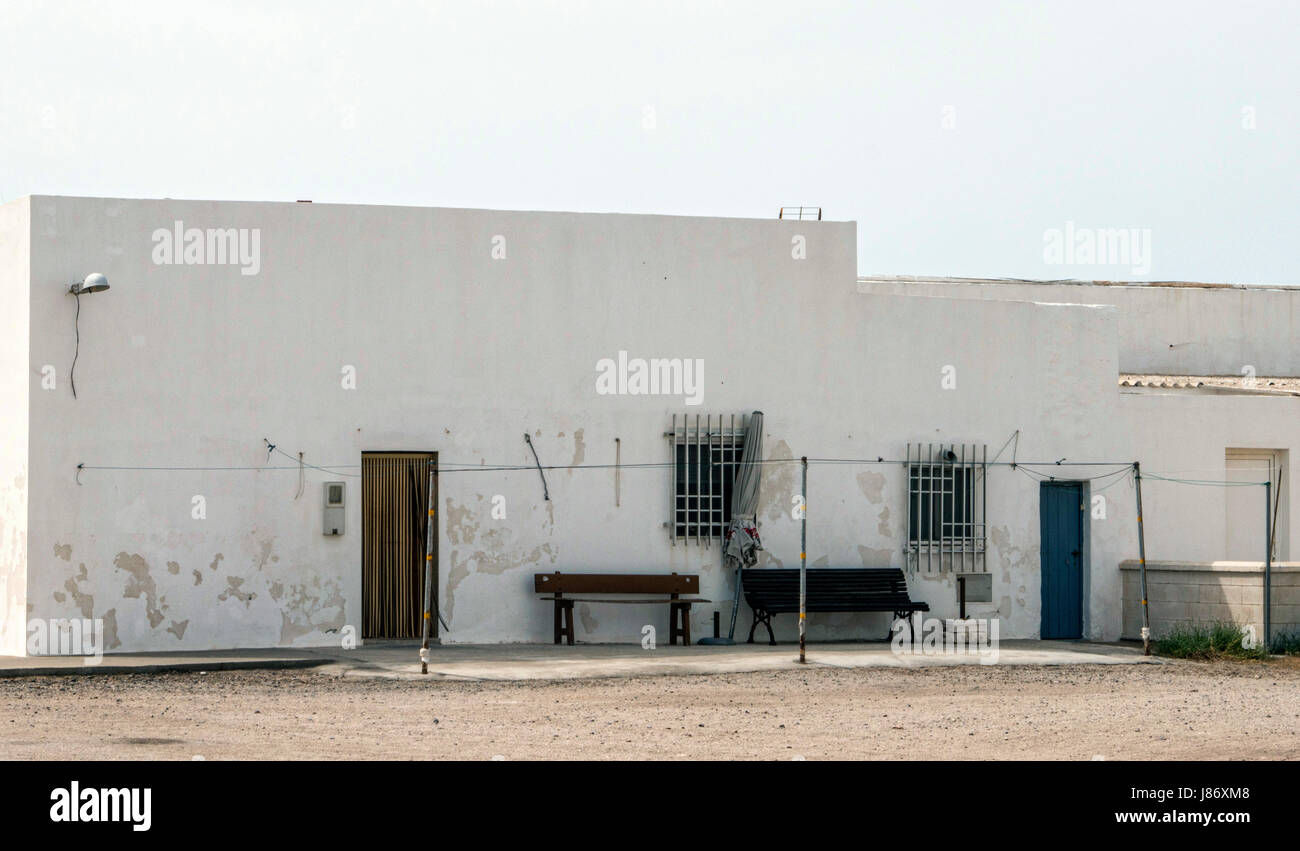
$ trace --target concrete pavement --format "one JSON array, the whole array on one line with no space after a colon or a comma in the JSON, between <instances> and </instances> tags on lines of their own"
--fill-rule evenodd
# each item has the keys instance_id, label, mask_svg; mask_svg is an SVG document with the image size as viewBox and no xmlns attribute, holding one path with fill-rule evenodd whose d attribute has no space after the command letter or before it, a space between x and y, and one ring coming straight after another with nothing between
<instances>
[{"instance_id":1,"label":"concrete pavement","mask_svg":"<svg viewBox=\"0 0 1300 851\"><path fill-rule=\"evenodd\" d=\"M672 646L662 644L652 650L636 645L579 644L574 646L527 644L464 645L450 644L431 647L429 679L498 680L549 680L666 675L697 675L798 669L797 645ZM0 677L64 674L111 674L242 669L319 668L321 672L339 676L419 679L419 642L372 642L361 648L283 648L190 653L108 654L99 665L86 665L81 657L0 657ZM1014 640L1001 642L995 661L1000 665L1141 664L1167 661L1143 656L1139 647L1130 645L1061 641ZM849 668L878 667L914 667L982 664L977 654L896 655L888 642L818 644L808 647L808 665Z\"/></svg>"}]
</instances>

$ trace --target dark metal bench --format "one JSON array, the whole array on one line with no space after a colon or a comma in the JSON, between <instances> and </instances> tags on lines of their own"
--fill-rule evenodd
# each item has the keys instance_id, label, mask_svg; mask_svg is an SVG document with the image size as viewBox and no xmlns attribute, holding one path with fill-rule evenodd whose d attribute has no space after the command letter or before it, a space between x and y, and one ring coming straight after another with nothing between
<instances>
[{"instance_id":1,"label":"dark metal bench","mask_svg":"<svg viewBox=\"0 0 1300 851\"><path fill-rule=\"evenodd\" d=\"M535 575L535 593L551 595L541 598L554 601L554 643L559 644L563 636L569 645L574 645L573 607L575 602L669 604L670 616L669 644L676 644L679 636L690 646L690 608L693 603L710 601L702 598L685 598L680 595L699 593L699 576L683 574L636 574L556 573ZM569 594L615 594L666 595L661 597L635 599L591 597L570 597Z\"/></svg>"},{"instance_id":2,"label":"dark metal bench","mask_svg":"<svg viewBox=\"0 0 1300 851\"><path fill-rule=\"evenodd\" d=\"M892 612L895 618L905 618L912 629L910 615L915 612L929 612L928 604L911 600L908 594L904 571L894 568L840 568L818 567L807 569L805 610L810 613L851 612ZM753 643L754 631L761 622L769 631L769 644L776 645L771 623L772 616L781 613L797 613L799 609L799 568L749 568L742 571L742 585L746 601L755 614L747 643Z\"/></svg>"}]
</instances>

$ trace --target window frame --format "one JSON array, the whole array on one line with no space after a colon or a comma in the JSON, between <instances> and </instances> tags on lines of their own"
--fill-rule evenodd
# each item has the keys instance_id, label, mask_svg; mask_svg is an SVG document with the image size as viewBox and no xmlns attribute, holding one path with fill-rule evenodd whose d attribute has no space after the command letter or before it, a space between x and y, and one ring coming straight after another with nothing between
<instances>
[{"instance_id":1,"label":"window frame","mask_svg":"<svg viewBox=\"0 0 1300 851\"><path fill-rule=\"evenodd\" d=\"M736 474L748 434L749 420L748 415L674 414L670 431L665 435L670 440L670 516L665 525L669 528L672 544L695 542L706 547L723 540L731 519L731 498Z\"/></svg>"},{"instance_id":2,"label":"window frame","mask_svg":"<svg viewBox=\"0 0 1300 851\"><path fill-rule=\"evenodd\" d=\"M906 495L906 538L904 549L908 567L931 572L949 570L959 573L985 573L987 481L987 446L972 444L909 444L904 467Z\"/></svg>"}]
</instances>

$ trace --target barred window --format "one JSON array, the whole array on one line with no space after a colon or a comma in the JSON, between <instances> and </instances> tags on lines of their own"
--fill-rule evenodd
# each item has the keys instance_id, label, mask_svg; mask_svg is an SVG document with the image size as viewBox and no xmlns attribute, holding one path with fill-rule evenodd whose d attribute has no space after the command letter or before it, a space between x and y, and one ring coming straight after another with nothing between
<instances>
[{"instance_id":1,"label":"barred window","mask_svg":"<svg viewBox=\"0 0 1300 851\"><path fill-rule=\"evenodd\" d=\"M743 450L748 419L747 415L673 415L672 430L666 435L670 438L673 463L672 490L672 516L667 524L670 528L673 543L694 541L709 547L714 539L722 539L730 521L732 488Z\"/></svg>"},{"instance_id":2,"label":"barred window","mask_svg":"<svg viewBox=\"0 0 1300 851\"><path fill-rule=\"evenodd\" d=\"M982 572L984 568L985 538L986 447L973 445L909 445L907 453L908 509L908 534L906 548L909 566L929 571L950 569L960 572Z\"/></svg>"}]
</instances>

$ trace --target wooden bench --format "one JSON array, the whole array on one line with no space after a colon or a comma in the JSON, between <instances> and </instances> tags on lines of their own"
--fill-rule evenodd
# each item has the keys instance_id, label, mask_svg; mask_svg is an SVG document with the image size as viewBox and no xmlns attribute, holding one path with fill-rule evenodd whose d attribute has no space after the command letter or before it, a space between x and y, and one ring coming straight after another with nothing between
<instances>
[{"instance_id":1,"label":"wooden bench","mask_svg":"<svg viewBox=\"0 0 1300 851\"><path fill-rule=\"evenodd\" d=\"M852 612L892 612L894 617L908 619L909 629L914 629L909 616L914 612L929 612L928 604L911 600L908 594L904 571L894 568L842 568L819 567L807 569L805 611L811 613ZM799 568L748 568L742 572L742 585L746 601L755 614L747 642L753 644L755 628L761 623L767 627L770 645L776 645L771 624L772 615L783 613L799 613Z\"/></svg>"},{"instance_id":2,"label":"wooden bench","mask_svg":"<svg viewBox=\"0 0 1300 851\"><path fill-rule=\"evenodd\" d=\"M670 616L669 644L675 644L680 636L686 645L690 645L690 608L693 603L706 603L710 600L682 597L699 593L699 576L680 574L642 574L564 573L557 572L548 574L535 574L535 593L549 595L541 599L554 600L554 643L559 644L565 636L569 645L574 645L573 607L576 602L635 604L669 604ZM571 597L570 594L619 594L664 595L660 597L634 599L594 597Z\"/></svg>"}]
</instances>

